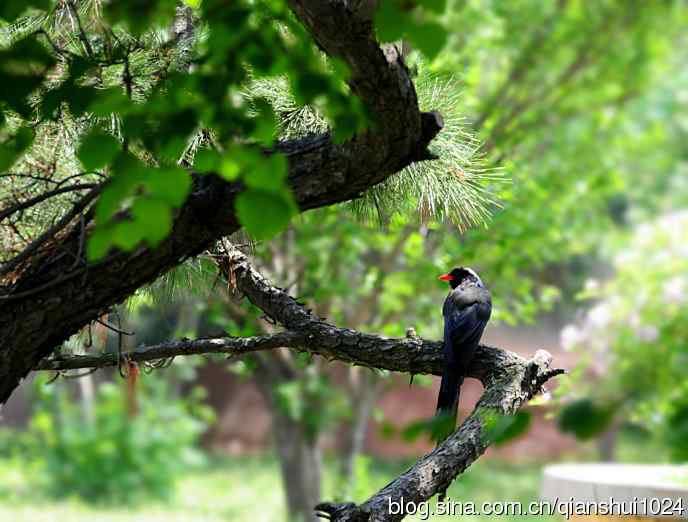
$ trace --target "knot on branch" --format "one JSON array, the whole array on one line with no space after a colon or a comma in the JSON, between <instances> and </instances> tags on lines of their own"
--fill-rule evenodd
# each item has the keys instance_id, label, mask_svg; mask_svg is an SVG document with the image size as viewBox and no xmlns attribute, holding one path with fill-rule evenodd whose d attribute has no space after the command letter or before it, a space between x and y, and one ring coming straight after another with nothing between
<instances>
[{"instance_id":1,"label":"knot on branch","mask_svg":"<svg viewBox=\"0 0 688 522\"><path fill-rule=\"evenodd\" d=\"M429 144L444 127L444 121L442 115L437 111L421 112L421 132L417 149L413 155L410 161L424 161L438 159L437 155L431 152L428 148Z\"/></svg>"},{"instance_id":2,"label":"knot on branch","mask_svg":"<svg viewBox=\"0 0 688 522\"><path fill-rule=\"evenodd\" d=\"M547 381L553 377L566 373L564 369L551 369L552 356L548 351L540 349L535 354L526 367L521 385L522 391L530 398L537 394L543 390L543 386Z\"/></svg>"}]
</instances>

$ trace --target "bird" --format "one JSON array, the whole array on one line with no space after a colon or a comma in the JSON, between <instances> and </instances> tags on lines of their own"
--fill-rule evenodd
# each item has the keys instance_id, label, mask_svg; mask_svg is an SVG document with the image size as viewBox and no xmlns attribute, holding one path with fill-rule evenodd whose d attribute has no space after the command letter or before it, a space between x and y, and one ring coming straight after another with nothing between
<instances>
[{"instance_id":1,"label":"bird","mask_svg":"<svg viewBox=\"0 0 688 522\"><path fill-rule=\"evenodd\" d=\"M443 356L444 364L435 417L439 420L435 435L438 444L448 437L455 429L460 390L483 333L491 314L492 306L490 293L477 273L473 269L466 267L456 267L446 274L441 275L438 279L449 282L450 290L443 304L444 328Z\"/></svg>"}]
</instances>

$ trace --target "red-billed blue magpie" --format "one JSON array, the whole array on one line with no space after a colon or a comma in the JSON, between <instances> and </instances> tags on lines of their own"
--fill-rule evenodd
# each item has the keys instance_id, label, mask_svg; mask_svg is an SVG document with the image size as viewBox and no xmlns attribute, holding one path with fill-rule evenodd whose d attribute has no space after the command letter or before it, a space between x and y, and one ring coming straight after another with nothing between
<instances>
[{"instance_id":1,"label":"red-billed blue magpie","mask_svg":"<svg viewBox=\"0 0 688 522\"><path fill-rule=\"evenodd\" d=\"M444 302L443 308L444 324L444 367L437 404L437 415L444 417L437 437L440 442L454 431L456 421L460 389L491 313L492 306L490 293L485 287L481 279L475 271L466 267L458 267L438 278L448 282L451 289Z\"/></svg>"}]
</instances>

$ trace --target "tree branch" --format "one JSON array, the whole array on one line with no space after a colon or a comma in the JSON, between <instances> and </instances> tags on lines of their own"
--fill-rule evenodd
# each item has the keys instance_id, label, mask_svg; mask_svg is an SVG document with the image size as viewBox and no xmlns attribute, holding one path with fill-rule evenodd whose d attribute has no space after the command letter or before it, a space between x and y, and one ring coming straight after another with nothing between
<instances>
[{"instance_id":1,"label":"tree branch","mask_svg":"<svg viewBox=\"0 0 688 522\"><path fill-rule=\"evenodd\" d=\"M243 293L251 302L290 330L276 334L256 337L185 340L141 348L123 355L132 361L147 361L182 355L209 353L222 353L234 355L280 347L287 347L355 364L394 371L441 375L443 366L442 343L412 336L404 338L389 338L334 326L316 317L284 291L274 286L249 264L246 256L225 243L229 251L227 256L217 258L219 267L229 283ZM530 361L504 349L480 345L468 371L468 376L479 379L486 389L474 410L456 432L402 475L360 505L349 503L324 503L315 507L319 514L336 522L389 521L401 520L405 514L393 515L389 513L389 502L423 502L446 490L450 483L484 453L490 443L485 421L489 416L514 414L534 396L550 378L562 374L564 369L550 369L551 355L540 349ZM115 366L119 362L113 353L100 356L68 356L42 361L35 369L54 370Z\"/></svg>"},{"instance_id":2,"label":"tree branch","mask_svg":"<svg viewBox=\"0 0 688 522\"><path fill-rule=\"evenodd\" d=\"M564 369L550 369L551 355L540 349L531 360L527 360L509 351L480 345L466 375L482 380L485 390L475 409L458 430L432 452L421 459L409 470L359 506L349 503L339 504L325 503L315 507L319 514L336 522L386 521L401 520L406 515L390 515L389 502L412 501L416 503L429 500L434 495L445 491L451 482L480 456L489 446L486 418L492 415L512 415L542 389L545 382L553 377L564 373ZM419 338L392 339L333 326L316 317L285 292L275 287L251 267L244 255L230 247L227 257L217 259L224 276L255 305L288 328L302 333L318 354L356 364L412 373L431 373L440 375L443 366L442 343L425 341Z\"/></svg>"},{"instance_id":3,"label":"tree branch","mask_svg":"<svg viewBox=\"0 0 688 522\"><path fill-rule=\"evenodd\" d=\"M142 247L130 252L115 252L104 261L87 265L82 250L84 235L78 226L63 230L52 247L19 255L21 266L13 264L0 291L0 338L4 339L0 357L0 403L5 402L24 376L57 346L110 308L179 263L206 250L219 238L239 230L233 202L243 187L211 175L195 176L192 192L176 217L170 236L153 250ZM420 112L413 84L397 49L393 46L380 47L375 38L369 10L356 7L359 3L337 0L327 2L291 0L290 6L325 52L344 61L351 69L350 88L367 106L375 121L375 127L342 144L334 143L328 134L278 144L274 152L287 155L289 163L288 181L301 211L358 198L364 192L412 162L430 158L426 147L443 126L439 114ZM86 236L93 229L87 219Z\"/></svg>"},{"instance_id":4,"label":"tree branch","mask_svg":"<svg viewBox=\"0 0 688 522\"><path fill-rule=\"evenodd\" d=\"M20 202L13 206L0 211L0 222L17 212L24 210L53 197L64 193L94 188L96 185L92 183L84 183L82 184L74 184L54 189L47 191L27 200Z\"/></svg>"},{"instance_id":5,"label":"tree branch","mask_svg":"<svg viewBox=\"0 0 688 522\"><path fill-rule=\"evenodd\" d=\"M487 375L483 382L485 390L473 411L457 430L434 450L417 461L412 467L361 504L345 503L322 503L315 508L318 515L334 522L388 522L402 520L406 515L404 505L429 501L435 494L444 493L453 480L481 456L490 444L490 434L486 427L487 419L495 415L513 415L539 391L547 380L565 372L560 369L550 369L551 356L541 349L531 360L507 357L505 365L498 364L493 368L495 372ZM392 504L402 509L390 510Z\"/></svg>"},{"instance_id":6,"label":"tree branch","mask_svg":"<svg viewBox=\"0 0 688 522\"><path fill-rule=\"evenodd\" d=\"M135 350L121 353L121 358L134 362L151 362L181 356L216 354L225 354L232 357L236 357L248 353L282 347L303 348L303 336L296 332L287 331L264 336L242 337L205 338L192 340L186 339L162 343L155 345L142 346ZM119 365L121 361L116 353L103 353L83 355L59 355L41 360L34 370L61 371L78 369L114 367Z\"/></svg>"}]
</instances>

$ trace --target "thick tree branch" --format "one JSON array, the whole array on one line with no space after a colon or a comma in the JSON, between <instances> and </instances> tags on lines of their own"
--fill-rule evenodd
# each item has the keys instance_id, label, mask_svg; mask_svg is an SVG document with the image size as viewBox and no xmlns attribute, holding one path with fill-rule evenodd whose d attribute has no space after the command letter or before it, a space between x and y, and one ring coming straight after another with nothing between
<instances>
[{"instance_id":1,"label":"thick tree branch","mask_svg":"<svg viewBox=\"0 0 688 522\"><path fill-rule=\"evenodd\" d=\"M551 357L546 351L540 349L530 361L511 352L481 345L478 350L467 375L480 379L486 389L472 413L455 433L406 472L359 506L352 504L321 504L316 509L325 517L337 521L384 521L401 520L406 515L390 515L389 502L412 501L416 503L428 500L438 493L444 492L452 481L478 458L489 446L486 418L496 415L511 415L541 390L545 382L555 376L565 372L561 369L550 369ZM370 366L414 373L441 373L442 364L441 343L430 343L419 338L391 339L346 329L337 328L317 318L284 291L275 287L252 268L244 255L231 249L224 263L218 263L228 281L235 283L237 288L255 305L288 328L305 334L305 338L319 348L317 352L328 357Z\"/></svg>"},{"instance_id":2,"label":"thick tree branch","mask_svg":"<svg viewBox=\"0 0 688 522\"><path fill-rule=\"evenodd\" d=\"M0 288L0 403L5 402L24 376L57 346L110 308L185 259L197 255L211 246L214 241L240 229L232 204L243 186L209 175L195 178L192 192L176 217L170 236L154 250L139 248L131 252L117 252L97 264L88 264L83 257L84 233L74 222L26 259L5 280L5 286ZM375 122L374 128L342 144L334 144L328 134L280 144L274 152L285 154L289 161L289 182L301 211L358 198L362 193L412 162L429 158L427 146L443 125L438 114L420 112L412 82L396 48L392 46L381 48L376 41L368 9L357 10L356 3L340 0L327 2L293 1L289 4L325 52L346 62L352 72L350 82L352 90L370 110ZM91 216L87 214L85 220L88 226Z\"/></svg>"}]
</instances>

